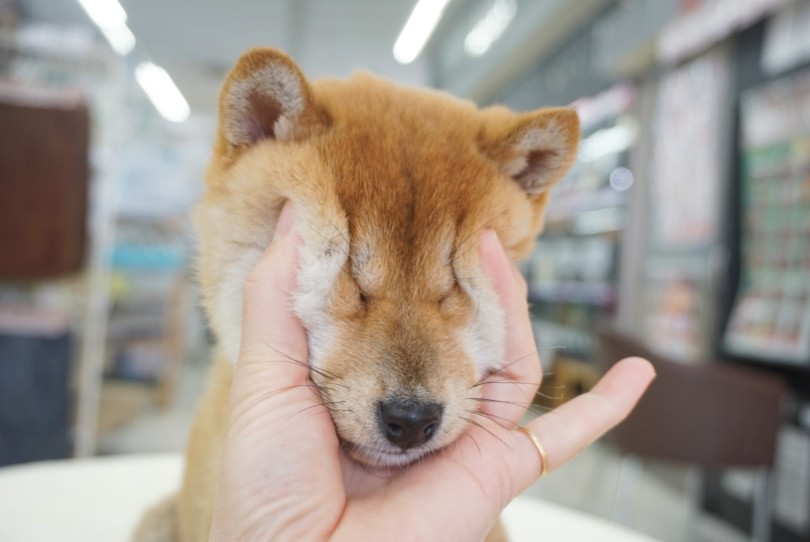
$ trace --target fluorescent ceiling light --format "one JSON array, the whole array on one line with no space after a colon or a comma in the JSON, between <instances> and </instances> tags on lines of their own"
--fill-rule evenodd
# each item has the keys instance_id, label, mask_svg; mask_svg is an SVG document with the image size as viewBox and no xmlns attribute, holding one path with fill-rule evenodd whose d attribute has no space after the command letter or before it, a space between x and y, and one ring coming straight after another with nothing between
<instances>
[{"instance_id":1,"label":"fluorescent ceiling light","mask_svg":"<svg viewBox=\"0 0 810 542\"><path fill-rule=\"evenodd\" d=\"M160 114L168 120L175 122L184 122L190 114L190 107L181 93L167 72L162 68L150 62L142 62L136 68L135 73L136 79Z\"/></svg>"},{"instance_id":2,"label":"fluorescent ceiling light","mask_svg":"<svg viewBox=\"0 0 810 542\"><path fill-rule=\"evenodd\" d=\"M500 38L515 15L517 8L515 0L495 0L493 6L473 28L465 38L464 47L468 55L477 57L483 55L492 45L496 40Z\"/></svg>"},{"instance_id":3,"label":"fluorescent ceiling light","mask_svg":"<svg viewBox=\"0 0 810 542\"><path fill-rule=\"evenodd\" d=\"M115 28L125 24L127 19L127 14L117 0L78 0L79 3L94 23L101 28Z\"/></svg>"},{"instance_id":4,"label":"fluorescent ceiling light","mask_svg":"<svg viewBox=\"0 0 810 542\"><path fill-rule=\"evenodd\" d=\"M127 16L126 12L117 0L77 0L89 17L101 31L114 50L122 56L128 54L135 46L135 38L131 31L126 24Z\"/></svg>"},{"instance_id":5,"label":"fluorescent ceiling light","mask_svg":"<svg viewBox=\"0 0 810 542\"><path fill-rule=\"evenodd\" d=\"M394 58L402 64L409 64L419 56L439 22L450 0L419 0L415 6L395 43L393 50Z\"/></svg>"},{"instance_id":6,"label":"fluorescent ceiling light","mask_svg":"<svg viewBox=\"0 0 810 542\"><path fill-rule=\"evenodd\" d=\"M131 52L134 47L136 42L135 37L126 24L125 24L117 28L99 28L115 52L122 56L124 56Z\"/></svg>"}]
</instances>

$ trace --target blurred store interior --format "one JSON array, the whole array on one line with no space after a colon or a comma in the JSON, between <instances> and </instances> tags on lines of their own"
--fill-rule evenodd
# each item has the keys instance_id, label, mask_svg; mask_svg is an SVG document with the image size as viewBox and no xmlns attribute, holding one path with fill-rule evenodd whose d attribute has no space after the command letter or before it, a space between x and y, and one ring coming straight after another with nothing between
<instances>
[{"instance_id":1,"label":"blurred store interior","mask_svg":"<svg viewBox=\"0 0 810 542\"><path fill-rule=\"evenodd\" d=\"M533 496L614 521L663 541L810 541L810 0L249 0L228 5L212 0L0 0L0 465L89 456L181 451L209 362L210 337L198 304L194 275L194 237L188 213L200 193L214 131L218 89L230 65L246 48L265 44L286 50L310 77L348 75L361 68L405 84L440 88L483 105L503 103L517 110L572 104L580 115L583 133L578 162L552 195L545 230L534 253L521 265L529 285L536 339L546 375L538 413L587 390L618 355L645 354L655 362L660 377L626 425L528 491Z\"/></svg>"}]
</instances>

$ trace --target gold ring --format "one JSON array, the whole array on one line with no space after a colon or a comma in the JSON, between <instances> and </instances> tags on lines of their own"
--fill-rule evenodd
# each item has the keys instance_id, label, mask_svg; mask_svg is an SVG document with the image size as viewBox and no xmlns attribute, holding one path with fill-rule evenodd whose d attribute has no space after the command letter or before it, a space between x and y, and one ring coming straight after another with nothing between
<instances>
[{"instance_id":1,"label":"gold ring","mask_svg":"<svg viewBox=\"0 0 810 542\"><path fill-rule=\"evenodd\" d=\"M543 477L547 472L548 468L548 458L545 449L536 434L528 428L520 425L517 430L527 435L531 440L538 452L540 459L540 473L538 477L539 478Z\"/></svg>"}]
</instances>

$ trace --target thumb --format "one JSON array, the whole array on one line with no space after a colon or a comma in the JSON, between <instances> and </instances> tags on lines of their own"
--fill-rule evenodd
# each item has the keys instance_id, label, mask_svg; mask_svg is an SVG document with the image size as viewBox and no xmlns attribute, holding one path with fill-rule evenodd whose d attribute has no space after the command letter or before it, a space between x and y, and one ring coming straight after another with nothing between
<instances>
[{"instance_id":1,"label":"thumb","mask_svg":"<svg viewBox=\"0 0 810 542\"><path fill-rule=\"evenodd\" d=\"M262 370L271 372L272 377L291 383L303 383L308 378L306 338L305 331L292 309L293 294L297 285L296 278L300 238L294 229L294 206L288 201L280 214L272 241L251 271L244 287L242 335L239 359L236 369L254 362L261 362ZM279 363L263 363L271 360Z\"/></svg>"},{"instance_id":2,"label":"thumb","mask_svg":"<svg viewBox=\"0 0 810 542\"><path fill-rule=\"evenodd\" d=\"M312 521L306 525L310 533L324 531L323 524L338 516L344 501L332 496L341 494L335 484L341 483L337 438L329 415L295 417L321 403L308 381L306 332L292 310L292 294L296 287L299 236L295 233L293 205L287 203L280 215L272 241L251 271L244 287L242 335L240 353L233 375L224 452L217 484L210 540L227 541L253 539L261 532L266 540L279 540L275 533L280 529L298 529L299 524L317 516L321 521ZM309 506L317 507L317 515L301 512Z\"/></svg>"}]
</instances>

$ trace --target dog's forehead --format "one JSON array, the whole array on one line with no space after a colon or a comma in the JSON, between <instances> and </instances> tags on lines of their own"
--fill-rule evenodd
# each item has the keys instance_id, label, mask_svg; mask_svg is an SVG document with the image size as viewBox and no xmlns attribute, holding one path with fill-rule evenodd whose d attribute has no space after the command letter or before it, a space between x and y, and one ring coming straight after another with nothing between
<instances>
[{"instance_id":1,"label":"dog's forehead","mask_svg":"<svg viewBox=\"0 0 810 542\"><path fill-rule=\"evenodd\" d=\"M393 281L400 285L411 282L430 282L428 290L445 288L452 277L457 252L464 251L475 256L476 234L496 212L499 182L503 182L496 166L478 147L480 120L478 111L470 104L441 95L400 88L375 79L362 78L316 88L320 103L331 120L328 130L313 142L325 171L347 227L349 268L363 288Z\"/></svg>"},{"instance_id":2,"label":"dog's forehead","mask_svg":"<svg viewBox=\"0 0 810 542\"><path fill-rule=\"evenodd\" d=\"M484 124L481 114L472 103L463 101L441 92L397 86L368 75L359 74L347 80L334 81L314 85L319 105L330 119L328 134L321 140L323 156L348 177L361 172L373 177L379 182L392 177L410 177L419 182L424 173L432 182L438 177L453 177L464 170L479 169L487 163L478 146Z\"/></svg>"},{"instance_id":3,"label":"dog's forehead","mask_svg":"<svg viewBox=\"0 0 810 542\"><path fill-rule=\"evenodd\" d=\"M480 151L477 145L479 122L477 110L464 103L448 102L395 87L370 85L374 92L369 91L362 102L338 92L330 96L329 112L333 122L327 134L318 140L319 157L333 179L337 198L350 220L353 237L364 238L364 246L378 245L387 239L398 238L412 244L443 248L446 258L452 238L472 217L480 215L498 197L493 188L501 181L496 165Z\"/></svg>"},{"instance_id":4,"label":"dog's forehead","mask_svg":"<svg viewBox=\"0 0 810 542\"><path fill-rule=\"evenodd\" d=\"M404 240L395 236L387 236L370 225L370 229L362 230L354 229L351 235L351 245L349 257L349 269L361 288L367 293L391 283L398 284L401 289L410 284L422 290L445 290L451 285L453 273L453 258L455 250L456 233L452 227L441 228L430 232L420 232L419 239Z\"/></svg>"}]
</instances>

